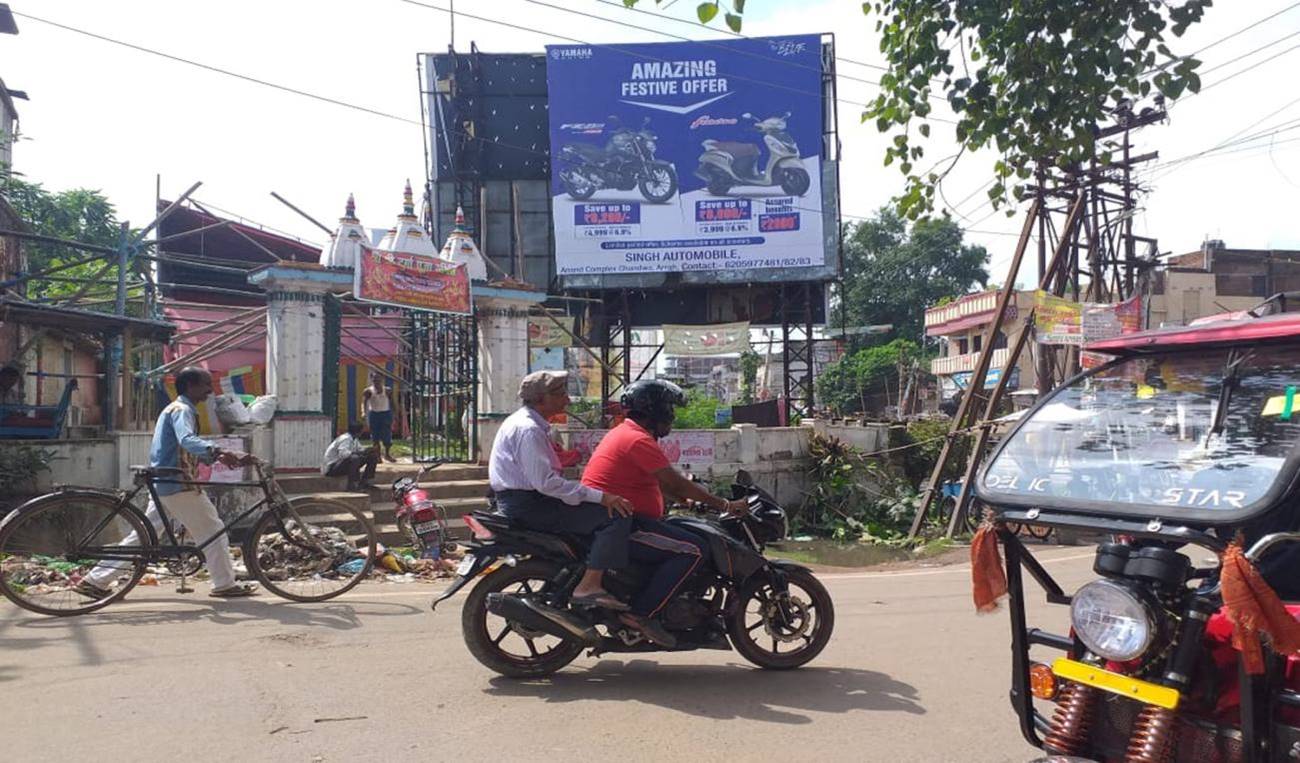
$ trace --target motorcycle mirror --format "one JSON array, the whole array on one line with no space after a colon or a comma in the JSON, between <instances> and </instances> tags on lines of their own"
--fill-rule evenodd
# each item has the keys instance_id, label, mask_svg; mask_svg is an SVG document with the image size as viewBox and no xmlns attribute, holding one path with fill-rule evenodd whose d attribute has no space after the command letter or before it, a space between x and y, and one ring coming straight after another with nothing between
<instances>
[{"instance_id":1,"label":"motorcycle mirror","mask_svg":"<svg viewBox=\"0 0 1300 763\"><path fill-rule=\"evenodd\" d=\"M754 119L754 118L751 113L747 112L743 114L742 113L742 118L747 119Z\"/></svg>"},{"instance_id":2,"label":"motorcycle mirror","mask_svg":"<svg viewBox=\"0 0 1300 763\"><path fill-rule=\"evenodd\" d=\"M791 112L787 111L785 113L783 118L788 118L791 116Z\"/></svg>"},{"instance_id":3,"label":"motorcycle mirror","mask_svg":"<svg viewBox=\"0 0 1300 763\"><path fill-rule=\"evenodd\" d=\"M747 488L753 486L753 479L750 473L746 469L741 469L737 471L735 478L736 483Z\"/></svg>"},{"instance_id":4,"label":"motorcycle mirror","mask_svg":"<svg viewBox=\"0 0 1300 763\"><path fill-rule=\"evenodd\" d=\"M647 126L651 123L651 118L647 116L648 117L644 117L643 122L643 126Z\"/></svg>"}]
</instances>

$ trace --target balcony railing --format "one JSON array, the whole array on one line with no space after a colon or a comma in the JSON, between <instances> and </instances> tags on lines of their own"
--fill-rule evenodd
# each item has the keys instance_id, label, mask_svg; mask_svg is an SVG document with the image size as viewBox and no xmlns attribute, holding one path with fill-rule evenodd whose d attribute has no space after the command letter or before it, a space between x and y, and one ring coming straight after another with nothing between
<instances>
[{"instance_id":1,"label":"balcony railing","mask_svg":"<svg viewBox=\"0 0 1300 763\"><path fill-rule=\"evenodd\" d=\"M976 352L959 355L937 358L931 360L931 373L938 375L950 375L956 373L973 371L981 353ZM1009 348L994 349L990 362L990 369L997 369L1004 368L1007 362L1009 354Z\"/></svg>"}]
</instances>

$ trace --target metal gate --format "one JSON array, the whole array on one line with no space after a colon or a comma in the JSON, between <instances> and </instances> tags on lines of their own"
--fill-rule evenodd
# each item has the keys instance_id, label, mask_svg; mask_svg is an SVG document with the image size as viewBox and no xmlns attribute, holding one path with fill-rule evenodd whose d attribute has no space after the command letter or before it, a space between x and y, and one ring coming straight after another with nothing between
<instances>
[{"instance_id":1,"label":"metal gate","mask_svg":"<svg viewBox=\"0 0 1300 763\"><path fill-rule=\"evenodd\" d=\"M412 459L418 462L471 462L477 460L477 331L474 316L461 316L410 310L408 324L410 361L407 365L406 400L411 432Z\"/></svg>"}]
</instances>

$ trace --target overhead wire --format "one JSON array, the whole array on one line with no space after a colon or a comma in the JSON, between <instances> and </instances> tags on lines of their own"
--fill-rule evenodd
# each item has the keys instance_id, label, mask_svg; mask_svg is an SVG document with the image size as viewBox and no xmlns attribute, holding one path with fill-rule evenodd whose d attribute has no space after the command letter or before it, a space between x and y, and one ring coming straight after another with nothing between
<instances>
[{"instance_id":1,"label":"overhead wire","mask_svg":"<svg viewBox=\"0 0 1300 763\"><path fill-rule=\"evenodd\" d=\"M280 91L368 114L413 125L420 126L420 121L372 108L284 85L168 53L155 49L100 34L29 14L13 10L13 15L81 35L218 74L234 78Z\"/></svg>"}]
</instances>

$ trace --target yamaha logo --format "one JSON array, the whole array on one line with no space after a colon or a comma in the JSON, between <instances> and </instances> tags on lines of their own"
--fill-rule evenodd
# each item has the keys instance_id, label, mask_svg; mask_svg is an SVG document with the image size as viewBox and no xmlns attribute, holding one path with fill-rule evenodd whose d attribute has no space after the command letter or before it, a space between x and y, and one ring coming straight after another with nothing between
<instances>
[{"instance_id":1,"label":"yamaha logo","mask_svg":"<svg viewBox=\"0 0 1300 763\"><path fill-rule=\"evenodd\" d=\"M592 49L588 47L577 47L573 48L552 48L550 53L552 58L556 60L584 60L591 59L593 55Z\"/></svg>"}]
</instances>

